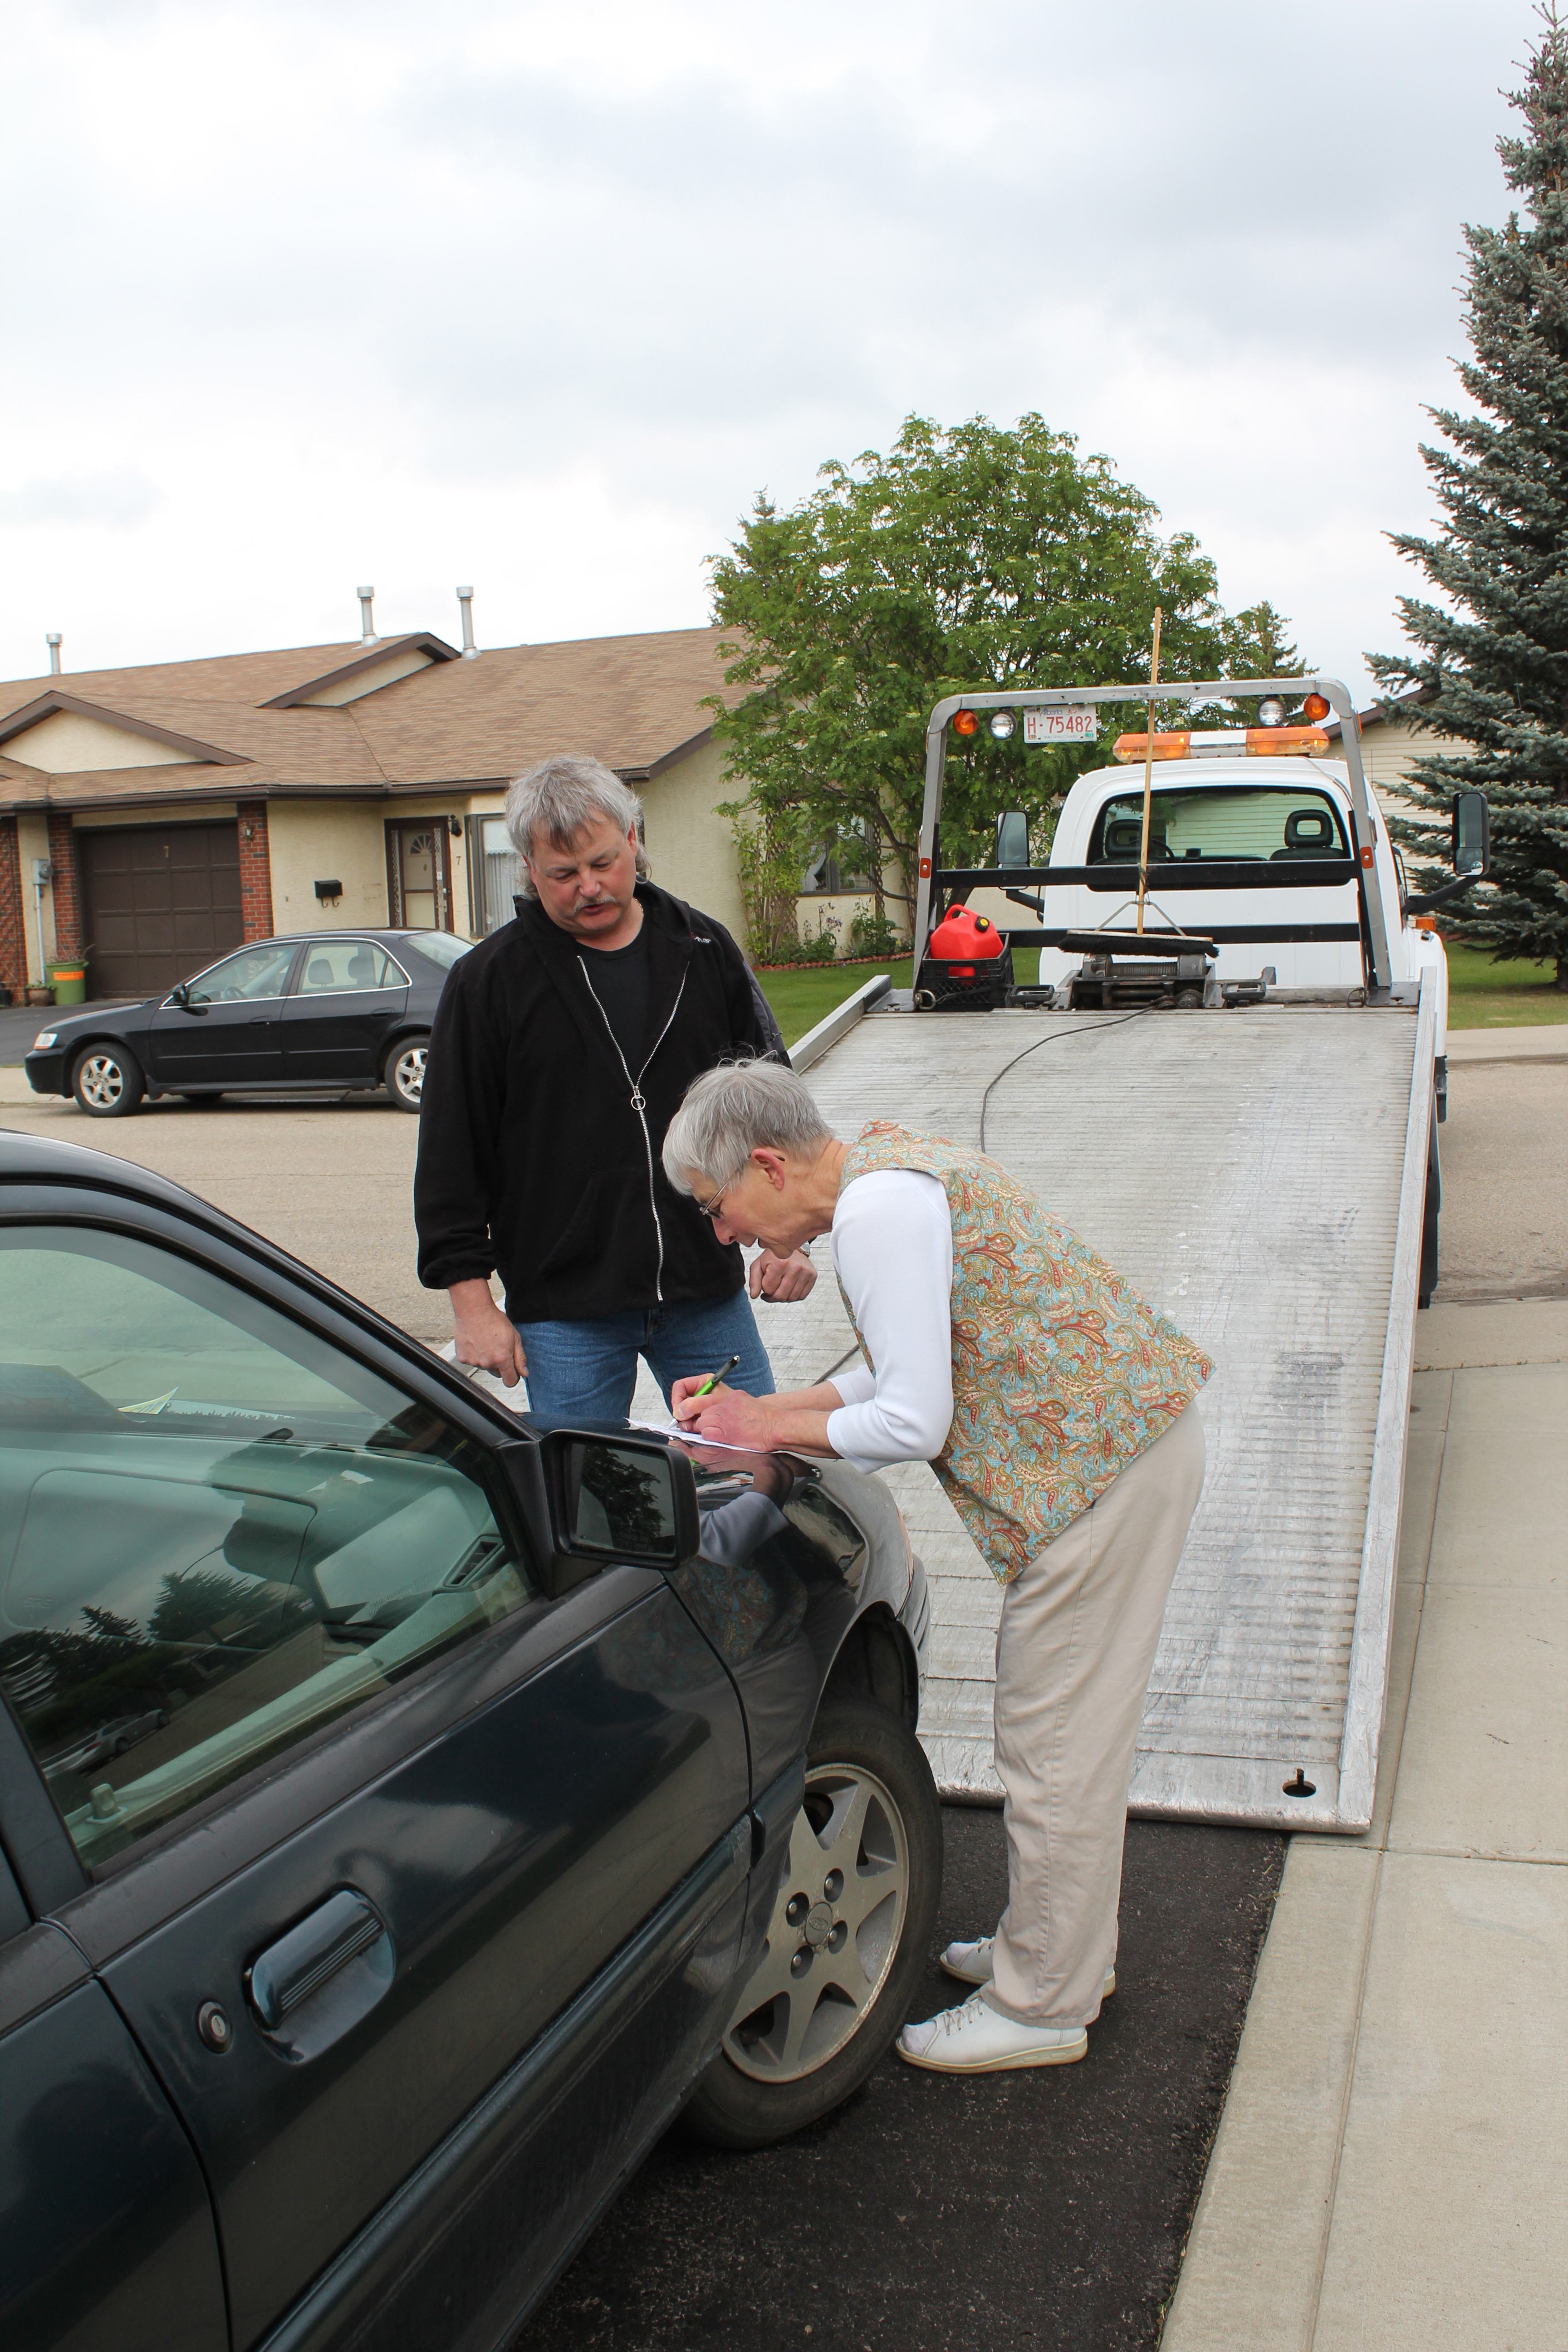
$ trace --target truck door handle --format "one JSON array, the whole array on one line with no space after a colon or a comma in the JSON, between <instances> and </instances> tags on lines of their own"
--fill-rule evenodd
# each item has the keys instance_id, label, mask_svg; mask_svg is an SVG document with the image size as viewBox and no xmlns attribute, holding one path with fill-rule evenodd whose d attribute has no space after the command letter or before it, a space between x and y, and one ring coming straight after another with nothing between
<instances>
[{"instance_id":1,"label":"truck door handle","mask_svg":"<svg viewBox=\"0 0 1568 2352\"><path fill-rule=\"evenodd\" d=\"M338 1891L252 1960L243 1977L247 2001L264 2033L293 2057L310 2057L334 2042L377 2002L394 1980L395 1956L390 1933L374 1907L355 1889Z\"/></svg>"}]
</instances>

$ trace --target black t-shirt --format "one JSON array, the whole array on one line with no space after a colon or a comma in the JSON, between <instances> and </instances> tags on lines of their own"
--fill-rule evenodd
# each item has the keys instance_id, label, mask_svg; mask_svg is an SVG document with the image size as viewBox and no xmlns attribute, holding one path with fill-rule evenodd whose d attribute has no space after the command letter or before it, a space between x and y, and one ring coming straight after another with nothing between
<instances>
[{"instance_id":1,"label":"black t-shirt","mask_svg":"<svg viewBox=\"0 0 1568 2352\"><path fill-rule=\"evenodd\" d=\"M636 1078L646 1053L650 977L646 919L636 939L625 947L613 950L592 948L579 950L579 960L604 1012L630 1074Z\"/></svg>"}]
</instances>

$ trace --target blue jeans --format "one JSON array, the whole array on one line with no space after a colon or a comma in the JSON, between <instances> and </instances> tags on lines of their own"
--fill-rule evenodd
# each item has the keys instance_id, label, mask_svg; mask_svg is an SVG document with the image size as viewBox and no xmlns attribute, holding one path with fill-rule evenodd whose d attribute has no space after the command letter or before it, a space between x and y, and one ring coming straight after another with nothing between
<instances>
[{"instance_id":1,"label":"blue jeans","mask_svg":"<svg viewBox=\"0 0 1568 2352\"><path fill-rule=\"evenodd\" d=\"M517 1325L526 1355L529 1405L531 1413L556 1423L622 1421L630 1413L639 1354L647 1360L668 1402L672 1382L680 1377L716 1371L733 1354L741 1359L726 1383L756 1395L772 1394L775 1384L744 1287L727 1299L682 1302L592 1318L521 1322Z\"/></svg>"}]
</instances>

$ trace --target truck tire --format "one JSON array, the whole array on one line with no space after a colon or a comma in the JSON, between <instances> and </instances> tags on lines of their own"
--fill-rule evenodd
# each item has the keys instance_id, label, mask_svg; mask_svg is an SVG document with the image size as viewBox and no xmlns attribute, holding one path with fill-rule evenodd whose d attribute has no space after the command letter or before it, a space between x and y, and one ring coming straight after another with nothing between
<instances>
[{"instance_id":1,"label":"truck tire","mask_svg":"<svg viewBox=\"0 0 1568 2352\"><path fill-rule=\"evenodd\" d=\"M825 1705L813 1729L806 1760L805 1790L761 1960L736 2005L721 2050L700 2079L684 2116L689 2129L710 2143L736 2149L755 2149L786 2137L833 2111L856 2091L891 2045L925 1968L941 1889L942 1848L940 1804L928 1762L911 1729L871 1701Z\"/></svg>"},{"instance_id":2,"label":"truck tire","mask_svg":"<svg viewBox=\"0 0 1568 2352\"><path fill-rule=\"evenodd\" d=\"M1420 1270L1418 1285L1418 1307L1424 1309L1430 1307L1439 1276L1438 1226L1441 1198L1440 1161L1436 1127L1436 1110L1435 1103L1429 1131L1429 1145L1426 1183Z\"/></svg>"},{"instance_id":3,"label":"truck tire","mask_svg":"<svg viewBox=\"0 0 1568 2352\"><path fill-rule=\"evenodd\" d=\"M100 1042L85 1046L76 1058L71 1074L71 1089L79 1108L90 1118L127 1117L138 1110L145 1092L145 1077L134 1055L117 1043Z\"/></svg>"}]
</instances>

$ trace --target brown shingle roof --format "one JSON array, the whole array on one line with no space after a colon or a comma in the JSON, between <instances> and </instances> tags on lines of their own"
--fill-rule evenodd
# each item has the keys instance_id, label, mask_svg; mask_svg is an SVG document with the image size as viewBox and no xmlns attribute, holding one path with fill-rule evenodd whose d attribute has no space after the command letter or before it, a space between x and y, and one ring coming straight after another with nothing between
<instances>
[{"instance_id":1,"label":"brown shingle roof","mask_svg":"<svg viewBox=\"0 0 1568 2352\"><path fill-rule=\"evenodd\" d=\"M647 776L703 735L711 722L701 699L723 688L718 629L702 628L487 650L476 662L444 658L340 708L276 707L278 699L355 663L364 649L355 643L0 684L0 721L56 692L109 719L117 712L141 726L222 749L226 761L48 775L0 755L0 807L47 804L63 807L321 793L335 796L499 782L552 750L587 750L628 776ZM383 656L405 645L438 642L414 636L383 641Z\"/></svg>"}]
</instances>

